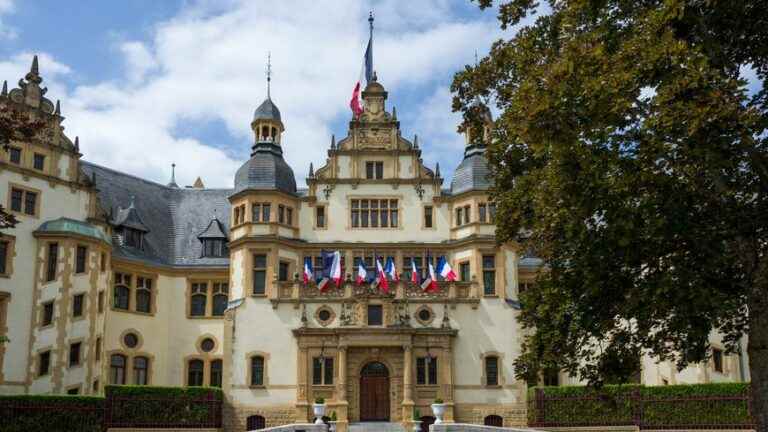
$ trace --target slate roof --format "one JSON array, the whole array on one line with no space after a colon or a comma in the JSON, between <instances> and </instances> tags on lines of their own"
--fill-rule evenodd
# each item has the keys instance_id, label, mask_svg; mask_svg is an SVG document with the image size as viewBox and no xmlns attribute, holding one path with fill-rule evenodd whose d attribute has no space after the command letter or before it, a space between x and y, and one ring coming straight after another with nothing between
<instances>
[{"instance_id":1,"label":"slate roof","mask_svg":"<svg viewBox=\"0 0 768 432\"><path fill-rule=\"evenodd\" d=\"M454 195L473 190L488 190L492 185L489 177L490 171L484 147L478 147L472 146L467 148L464 158L454 172L451 183L450 193Z\"/></svg>"},{"instance_id":2,"label":"slate roof","mask_svg":"<svg viewBox=\"0 0 768 432\"><path fill-rule=\"evenodd\" d=\"M254 120L272 120L276 121L281 122L281 115L279 110L276 105L272 102L271 98L267 98L257 108L254 113Z\"/></svg>"},{"instance_id":3,"label":"slate roof","mask_svg":"<svg viewBox=\"0 0 768 432\"><path fill-rule=\"evenodd\" d=\"M62 217L57 219L45 222L34 232L41 233L71 233L93 238L107 243L111 242L110 238L103 232L93 225L89 223L64 217Z\"/></svg>"},{"instance_id":4,"label":"slate roof","mask_svg":"<svg viewBox=\"0 0 768 432\"><path fill-rule=\"evenodd\" d=\"M129 207L132 200L135 213L148 231L144 237L144 246L142 250L124 245L117 236L113 237L114 252L117 256L132 260L170 266L226 266L229 262L229 258L202 258L202 244L198 236L206 231L213 217L222 216L221 228L225 233L229 231L228 218L230 207L228 197L233 193L233 189L183 189L173 188L83 161L80 165L83 172L90 177L95 175L96 183L102 208L113 215L112 219L117 222L119 208Z\"/></svg>"},{"instance_id":5,"label":"slate roof","mask_svg":"<svg viewBox=\"0 0 768 432\"><path fill-rule=\"evenodd\" d=\"M270 142L259 142L253 146L251 158L242 165L235 174L234 182L235 186L234 194L248 189L263 190L277 190L291 194L296 194L297 190L293 169L284 161L280 146Z\"/></svg>"}]
</instances>

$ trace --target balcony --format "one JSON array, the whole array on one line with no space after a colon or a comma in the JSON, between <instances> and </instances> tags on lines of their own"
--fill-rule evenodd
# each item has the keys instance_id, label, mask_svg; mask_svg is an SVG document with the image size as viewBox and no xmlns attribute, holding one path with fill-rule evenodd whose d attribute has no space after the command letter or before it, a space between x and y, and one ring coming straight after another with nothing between
<instances>
[{"instance_id":1,"label":"balcony","mask_svg":"<svg viewBox=\"0 0 768 432\"><path fill-rule=\"evenodd\" d=\"M268 297L275 308L281 303L292 303L296 309L302 303L309 303L350 302L356 299L365 298L388 299L396 301L412 301L422 303L447 303L453 305L463 303L471 304L475 309L479 303L480 297L479 284L474 276L471 281L438 281L436 290L428 291L404 278L397 282L389 281L389 293L384 293L380 286L373 284L356 284L349 273L339 287L330 281L322 291L314 281L306 284L297 276L291 281L282 281L274 280Z\"/></svg>"}]
</instances>

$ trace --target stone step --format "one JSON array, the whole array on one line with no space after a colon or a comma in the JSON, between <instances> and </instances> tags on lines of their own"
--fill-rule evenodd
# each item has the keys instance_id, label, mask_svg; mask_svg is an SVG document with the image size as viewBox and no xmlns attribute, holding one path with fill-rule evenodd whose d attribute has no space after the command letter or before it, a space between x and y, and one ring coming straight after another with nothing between
<instances>
[{"instance_id":1,"label":"stone step","mask_svg":"<svg viewBox=\"0 0 768 432\"><path fill-rule=\"evenodd\" d=\"M348 427L348 432L406 432L405 428L399 423L383 422L363 422L359 423L350 423Z\"/></svg>"}]
</instances>

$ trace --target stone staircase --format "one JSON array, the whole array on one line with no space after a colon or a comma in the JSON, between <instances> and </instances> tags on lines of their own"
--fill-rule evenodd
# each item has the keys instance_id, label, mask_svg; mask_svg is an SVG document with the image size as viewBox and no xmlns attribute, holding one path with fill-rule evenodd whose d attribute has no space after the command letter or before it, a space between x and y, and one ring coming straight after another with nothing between
<instances>
[{"instance_id":1,"label":"stone staircase","mask_svg":"<svg viewBox=\"0 0 768 432\"><path fill-rule=\"evenodd\" d=\"M407 432L403 426L399 423L381 422L365 422L361 423L350 423L348 427L348 432Z\"/></svg>"}]
</instances>

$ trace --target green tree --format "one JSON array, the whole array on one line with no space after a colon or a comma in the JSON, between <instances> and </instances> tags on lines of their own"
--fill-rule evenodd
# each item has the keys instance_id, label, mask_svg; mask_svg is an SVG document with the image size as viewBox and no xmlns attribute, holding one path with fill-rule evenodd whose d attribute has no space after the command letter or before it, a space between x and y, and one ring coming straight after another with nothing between
<instances>
[{"instance_id":1,"label":"green tree","mask_svg":"<svg viewBox=\"0 0 768 432\"><path fill-rule=\"evenodd\" d=\"M747 335L754 417L760 432L768 432L768 151L768 95L764 86L768 71L768 2L757 0L592 0L548 1L549 11L525 27L520 21L537 11L535 0L507 0L498 5L501 28L522 27L511 39L497 41L482 62L457 73L453 85L455 110L462 110L470 123L480 121L472 108L478 98L492 100L500 111L488 152L494 183L492 197L497 203L498 240L532 250L548 263L535 288L523 294L522 326L530 330L515 366L519 378L529 378L550 367L561 368L595 385L626 380L638 369L638 357L645 352L676 363L679 368L711 356L708 336L713 328L722 333L729 351L738 352L742 335ZM762 86L750 92L739 73L751 69ZM478 0L481 8L492 6L492 0Z\"/></svg>"}]
</instances>

